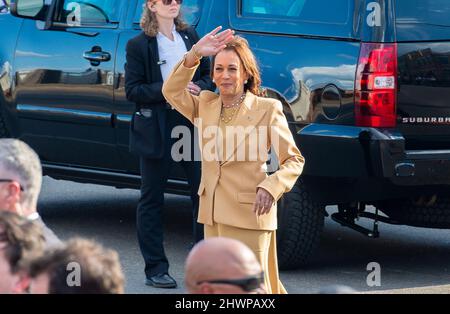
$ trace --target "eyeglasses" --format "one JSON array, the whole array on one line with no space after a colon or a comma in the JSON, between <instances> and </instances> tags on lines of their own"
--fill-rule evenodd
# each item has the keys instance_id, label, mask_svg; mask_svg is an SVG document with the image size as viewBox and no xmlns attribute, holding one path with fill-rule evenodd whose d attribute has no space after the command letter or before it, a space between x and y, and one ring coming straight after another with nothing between
<instances>
[{"instance_id":1,"label":"eyeglasses","mask_svg":"<svg viewBox=\"0 0 450 314\"><path fill-rule=\"evenodd\" d=\"M15 182L15 180L9 179L0 179L0 182ZM23 189L22 185L19 184L21 191L24 191L24 187Z\"/></svg>"},{"instance_id":2,"label":"eyeglasses","mask_svg":"<svg viewBox=\"0 0 450 314\"><path fill-rule=\"evenodd\" d=\"M167 6L167 5L171 5L173 1L174 0L161 0L163 4ZM175 0L178 5L181 5L183 1L184 0Z\"/></svg>"},{"instance_id":3,"label":"eyeglasses","mask_svg":"<svg viewBox=\"0 0 450 314\"><path fill-rule=\"evenodd\" d=\"M264 271L259 274L240 279L224 279L206 280L197 282L197 285L204 283L221 284L225 284L232 285L240 287L243 291L250 292L256 290L262 286L260 285L264 283Z\"/></svg>"}]
</instances>

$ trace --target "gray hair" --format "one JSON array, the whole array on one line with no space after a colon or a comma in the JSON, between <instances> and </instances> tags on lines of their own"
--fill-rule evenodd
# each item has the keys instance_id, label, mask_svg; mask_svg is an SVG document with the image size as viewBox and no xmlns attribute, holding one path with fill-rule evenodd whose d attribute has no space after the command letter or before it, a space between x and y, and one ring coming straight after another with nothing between
<instances>
[{"instance_id":1,"label":"gray hair","mask_svg":"<svg viewBox=\"0 0 450 314\"><path fill-rule=\"evenodd\" d=\"M42 182L42 168L39 157L33 149L25 143L16 139L0 139L0 168L10 173L18 178L23 189L22 196L20 202L24 209L29 210L36 210L38 198L41 188Z\"/></svg>"}]
</instances>

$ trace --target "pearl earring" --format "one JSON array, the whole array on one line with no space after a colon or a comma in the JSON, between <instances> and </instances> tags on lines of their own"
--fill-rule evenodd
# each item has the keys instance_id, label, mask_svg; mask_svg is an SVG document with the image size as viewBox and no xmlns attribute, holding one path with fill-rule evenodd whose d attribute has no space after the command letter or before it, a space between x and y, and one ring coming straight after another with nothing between
<instances>
[{"instance_id":1,"label":"pearl earring","mask_svg":"<svg viewBox=\"0 0 450 314\"><path fill-rule=\"evenodd\" d=\"M215 81L216 80L212 79L212 82L215 83Z\"/></svg>"},{"instance_id":2,"label":"pearl earring","mask_svg":"<svg viewBox=\"0 0 450 314\"><path fill-rule=\"evenodd\" d=\"M246 80L245 79L244 84L247 84L248 82L248 80Z\"/></svg>"}]
</instances>

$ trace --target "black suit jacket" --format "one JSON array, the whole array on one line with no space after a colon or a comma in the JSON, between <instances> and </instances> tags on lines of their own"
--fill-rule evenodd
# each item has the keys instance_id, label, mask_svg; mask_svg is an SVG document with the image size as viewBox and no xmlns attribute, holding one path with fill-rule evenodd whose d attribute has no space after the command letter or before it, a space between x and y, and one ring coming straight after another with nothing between
<instances>
[{"instance_id":1,"label":"black suit jacket","mask_svg":"<svg viewBox=\"0 0 450 314\"><path fill-rule=\"evenodd\" d=\"M125 88L127 99L136 104L136 112L143 108L148 108L152 109L152 116L147 118L134 114L132 120L130 131L130 151L147 158L161 158L163 155L163 150L165 138L166 112L168 105L162 93L163 80L159 63L159 55L157 38L147 36L143 31L140 34L128 41L126 49L125 80ZM202 90L214 90L215 87L210 77L210 63L209 58L203 58L193 80ZM189 28L179 32L184 42L188 51L200 39L193 28Z\"/></svg>"}]
</instances>

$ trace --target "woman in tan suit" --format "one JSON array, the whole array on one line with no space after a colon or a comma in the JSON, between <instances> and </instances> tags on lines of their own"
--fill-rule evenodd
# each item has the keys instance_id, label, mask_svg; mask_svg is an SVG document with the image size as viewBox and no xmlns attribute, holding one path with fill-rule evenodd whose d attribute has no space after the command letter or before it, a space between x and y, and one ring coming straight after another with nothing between
<instances>
[{"instance_id":1,"label":"woman in tan suit","mask_svg":"<svg viewBox=\"0 0 450 314\"><path fill-rule=\"evenodd\" d=\"M199 40L176 66L163 87L163 94L170 104L198 127L202 161L202 177L198 193L200 197L200 204L198 221L205 225L205 238L221 236L240 240L251 248L259 259L264 271L264 279L268 293L287 293L279 280L276 247L277 210L276 203L283 194L292 188L303 169L304 159L295 144L282 109L282 105L278 100L259 97L261 80L256 60L245 39L233 35L233 31L227 30L220 33L220 26ZM197 69L201 58L213 55L212 77L219 90L219 94L203 90L199 96L192 95L186 87ZM270 147L276 152L280 169L268 177L266 163Z\"/></svg>"}]
</instances>

